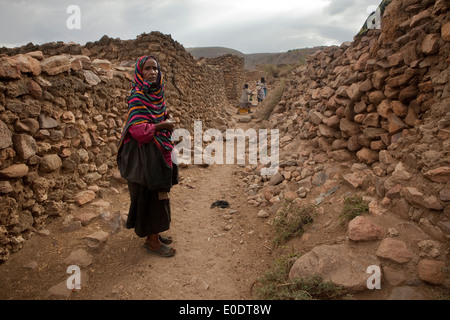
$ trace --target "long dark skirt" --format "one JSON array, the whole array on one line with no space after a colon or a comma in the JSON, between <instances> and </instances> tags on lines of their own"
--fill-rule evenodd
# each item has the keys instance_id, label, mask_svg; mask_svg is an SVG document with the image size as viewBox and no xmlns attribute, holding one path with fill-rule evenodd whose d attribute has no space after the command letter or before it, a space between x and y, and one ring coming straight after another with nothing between
<instances>
[{"instance_id":1,"label":"long dark skirt","mask_svg":"<svg viewBox=\"0 0 450 320\"><path fill-rule=\"evenodd\" d=\"M128 186L130 194L130 198L131 202L128 216L126 226L129 229L134 228L136 234L140 237L144 237L169 230L171 219L170 204L170 200L159 200L158 193L157 191L151 191L147 188L139 184L131 182L128 182Z\"/></svg>"}]
</instances>

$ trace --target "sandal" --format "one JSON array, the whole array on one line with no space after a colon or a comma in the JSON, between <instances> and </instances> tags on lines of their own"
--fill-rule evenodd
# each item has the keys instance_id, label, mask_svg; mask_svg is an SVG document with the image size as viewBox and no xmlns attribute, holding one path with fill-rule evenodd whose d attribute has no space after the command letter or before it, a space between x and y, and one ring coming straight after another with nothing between
<instances>
[{"instance_id":1,"label":"sandal","mask_svg":"<svg viewBox=\"0 0 450 320\"><path fill-rule=\"evenodd\" d=\"M144 246L147 250L148 252L164 257L170 257L174 256L176 251L163 243L161 245L157 250L154 250L150 249L147 243L145 243Z\"/></svg>"},{"instance_id":2,"label":"sandal","mask_svg":"<svg viewBox=\"0 0 450 320\"><path fill-rule=\"evenodd\" d=\"M173 241L172 237L168 236L159 235L159 239L161 243L166 244L171 244Z\"/></svg>"}]
</instances>

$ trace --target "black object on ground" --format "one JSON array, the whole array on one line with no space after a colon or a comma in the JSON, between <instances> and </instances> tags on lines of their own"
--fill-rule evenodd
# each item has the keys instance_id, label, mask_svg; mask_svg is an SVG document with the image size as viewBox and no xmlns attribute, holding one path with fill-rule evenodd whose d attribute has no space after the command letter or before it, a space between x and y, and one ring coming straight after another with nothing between
<instances>
[{"instance_id":1,"label":"black object on ground","mask_svg":"<svg viewBox=\"0 0 450 320\"><path fill-rule=\"evenodd\" d=\"M224 200L217 200L217 201L212 204L211 203L211 208L217 207L224 208L229 208L230 206L228 202Z\"/></svg>"}]
</instances>

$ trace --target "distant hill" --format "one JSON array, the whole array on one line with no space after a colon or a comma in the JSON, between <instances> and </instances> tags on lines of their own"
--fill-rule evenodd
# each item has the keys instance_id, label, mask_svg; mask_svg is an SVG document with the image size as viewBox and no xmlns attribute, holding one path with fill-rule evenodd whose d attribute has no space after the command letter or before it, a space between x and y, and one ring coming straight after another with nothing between
<instances>
[{"instance_id":1,"label":"distant hill","mask_svg":"<svg viewBox=\"0 0 450 320\"><path fill-rule=\"evenodd\" d=\"M186 51L190 53L193 57L197 59L200 58L215 58L223 55L230 54L237 55L241 57L245 57L245 54L237 50L232 49L224 47L195 47L193 48L186 48Z\"/></svg>"},{"instance_id":2,"label":"distant hill","mask_svg":"<svg viewBox=\"0 0 450 320\"><path fill-rule=\"evenodd\" d=\"M245 54L237 50L224 47L200 47L186 48L186 51L190 53L195 59L204 58L215 58L222 55L231 54L239 56L245 59L244 67L249 70L254 70L257 65L262 65L269 64L278 65L295 64L304 62L307 56L326 47L322 46L320 47L306 48L290 50L286 52L276 53L263 53Z\"/></svg>"}]
</instances>

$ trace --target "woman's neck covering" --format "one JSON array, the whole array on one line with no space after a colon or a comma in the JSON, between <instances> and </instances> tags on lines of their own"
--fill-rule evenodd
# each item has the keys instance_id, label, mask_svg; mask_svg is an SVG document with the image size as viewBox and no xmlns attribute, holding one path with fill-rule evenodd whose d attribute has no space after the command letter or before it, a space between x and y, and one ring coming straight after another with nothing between
<instances>
[{"instance_id":1,"label":"woman's neck covering","mask_svg":"<svg viewBox=\"0 0 450 320\"><path fill-rule=\"evenodd\" d=\"M152 56L141 56L136 62L134 75L134 79L128 103L128 112L124 128L118 146L119 151L122 146L127 133L131 125L143 123L147 123L156 124L164 121L167 114L165 102L165 95L163 78L158 61ZM160 148L170 151L173 149L172 135L170 131L164 130L156 131L154 141ZM158 76L155 83L151 83L144 79L142 71L145 63L148 59L152 59L156 61L158 69Z\"/></svg>"}]
</instances>

